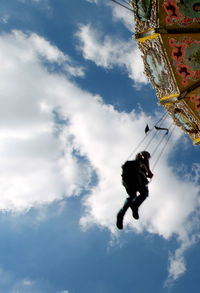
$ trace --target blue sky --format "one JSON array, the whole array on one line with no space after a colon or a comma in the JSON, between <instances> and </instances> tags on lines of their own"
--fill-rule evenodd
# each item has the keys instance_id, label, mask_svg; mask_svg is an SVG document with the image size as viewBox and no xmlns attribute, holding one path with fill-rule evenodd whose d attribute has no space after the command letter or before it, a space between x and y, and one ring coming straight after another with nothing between
<instances>
[{"instance_id":1,"label":"blue sky","mask_svg":"<svg viewBox=\"0 0 200 293\"><path fill-rule=\"evenodd\" d=\"M176 127L170 141L154 172L154 177L150 185L150 195L140 209L140 221L134 221L129 211L125 218L123 231L118 231L115 225L116 215L126 196L121 181L121 165L143 137L146 122L152 127L165 111L158 105L154 91L143 73L143 65L139 50L132 36L134 31L134 21L130 12L106 0L7 0L0 3L0 88L1 96L0 121L0 292L7 293L126 293L167 292L185 293L197 291L199 282L199 206L199 176L200 172L199 147L194 147L190 139ZM159 145L159 138L155 138L149 150L153 151ZM169 116L164 123L168 127L172 122Z\"/></svg>"}]
</instances>

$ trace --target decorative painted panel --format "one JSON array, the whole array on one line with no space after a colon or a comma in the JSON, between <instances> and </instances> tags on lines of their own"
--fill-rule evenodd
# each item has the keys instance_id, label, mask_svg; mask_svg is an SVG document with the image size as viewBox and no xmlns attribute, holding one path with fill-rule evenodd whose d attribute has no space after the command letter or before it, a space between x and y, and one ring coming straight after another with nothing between
<instances>
[{"instance_id":1,"label":"decorative painted panel","mask_svg":"<svg viewBox=\"0 0 200 293\"><path fill-rule=\"evenodd\" d=\"M180 26L188 26L195 23L200 21L200 2L196 0L167 0L163 1L163 6L166 13L165 22L166 25L169 26L174 24Z\"/></svg>"},{"instance_id":2,"label":"decorative painted panel","mask_svg":"<svg viewBox=\"0 0 200 293\"><path fill-rule=\"evenodd\" d=\"M157 96L160 98L173 94L179 94L179 90L177 86L170 67L166 57L164 53L164 49L162 45L162 41L160 37L158 35L158 37L151 40L147 40L144 42L140 42L138 45L140 49L143 54L143 59L145 66L145 72L146 74L149 78L153 86L156 90Z\"/></svg>"}]
</instances>

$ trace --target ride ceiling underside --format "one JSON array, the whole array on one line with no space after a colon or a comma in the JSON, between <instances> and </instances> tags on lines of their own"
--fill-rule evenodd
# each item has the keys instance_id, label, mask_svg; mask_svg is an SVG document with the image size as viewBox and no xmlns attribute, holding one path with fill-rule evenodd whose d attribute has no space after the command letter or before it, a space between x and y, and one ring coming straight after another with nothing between
<instances>
[{"instance_id":1,"label":"ride ceiling underside","mask_svg":"<svg viewBox=\"0 0 200 293\"><path fill-rule=\"evenodd\" d=\"M155 89L159 102L167 111L171 116L177 126L181 127L182 130L190 136L195 145L200 145L200 1L194 0L132 0L131 3L134 11L135 21L135 37L138 43L139 49L141 50L145 68L145 72L149 78L152 85Z\"/></svg>"}]
</instances>

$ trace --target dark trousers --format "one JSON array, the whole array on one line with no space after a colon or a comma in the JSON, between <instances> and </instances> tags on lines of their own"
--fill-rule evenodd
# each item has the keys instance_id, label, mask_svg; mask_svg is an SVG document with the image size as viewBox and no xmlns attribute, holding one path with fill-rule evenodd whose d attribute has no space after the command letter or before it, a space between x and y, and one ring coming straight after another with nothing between
<instances>
[{"instance_id":1,"label":"dark trousers","mask_svg":"<svg viewBox=\"0 0 200 293\"><path fill-rule=\"evenodd\" d=\"M148 185L145 185L137 188L135 187L129 187L125 184L122 184L125 186L127 194L129 195L125 201L123 207L120 209L119 214L121 214L123 217L130 206L131 210L132 208L132 211L139 208L139 207L148 196L149 191L148 190ZM137 197L137 192L139 192L139 194Z\"/></svg>"}]
</instances>

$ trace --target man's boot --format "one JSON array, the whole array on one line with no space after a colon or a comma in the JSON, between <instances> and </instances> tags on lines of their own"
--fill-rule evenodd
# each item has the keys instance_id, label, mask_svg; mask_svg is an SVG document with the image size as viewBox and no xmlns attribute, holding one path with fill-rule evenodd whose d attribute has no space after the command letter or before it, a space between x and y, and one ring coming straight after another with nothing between
<instances>
[{"instance_id":1,"label":"man's boot","mask_svg":"<svg viewBox=\"0 0 200 293\"><path fill-rule=\"evenodd\" d=\"M138 208L139 207L133 207L132 212L133 218L137 220L139 219Z\"/></svg>"},{"instance_id":2,"label":"man's boot","mask_svg":"<svg viewBox=\"0 0 200 293\"><path fill-rule=\"evenodd\" d=\"M132 202L132 198L128 197L125 202L123 206L120 210L117 215L117 220L116 225L118 229L122 230L123 228L123 219L125 214L129 207L131 207Z\"/></svg>"},{"instance_id":3,"label":"man's boot","mask_svg":"<svg viewBox=\"0 0 200 293\"><path fill-rule=\"evenodd\" d=\"M116 225L118 229L122 230L123 228L123 220L124 214L120 211L117 215L117 220Z\"/></svg>"}]
</instances>

